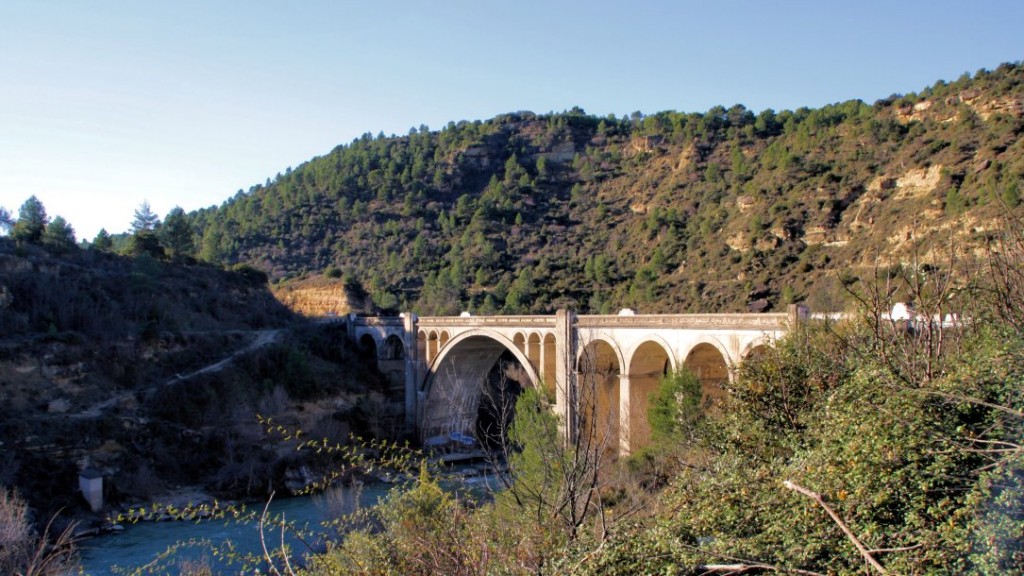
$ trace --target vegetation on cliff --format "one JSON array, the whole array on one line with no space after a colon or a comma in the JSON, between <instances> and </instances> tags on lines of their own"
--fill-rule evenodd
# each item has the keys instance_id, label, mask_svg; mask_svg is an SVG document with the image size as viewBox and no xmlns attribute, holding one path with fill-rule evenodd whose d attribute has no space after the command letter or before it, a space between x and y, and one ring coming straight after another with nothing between
<instances>
[{"instance_id":1,"label":"vegetation on cliff","mask_svg":"<svg viewBox=\"0 0 1024 576\"><path fill-rule=\"evenodd\" d=\"M1024 122L1024 66L1006 64L949 82L940 81L916 94L894 95L871 104L855 100L813 109L753 112L740 105L699 113L663 112L619 118L590 116L578 109L553 114L511 113L485 121L453 122L439 130L417 127L404 136L367 135L239 193L220 206L188 214L198 258L212 262L247 263L267 272L274 282L337 270L362 285L380 310L410 309L422 314L477 312L549 312L562 306L585 312L606 312L629 306L645 312L763 310L802 300L821 311L837 306L838 274L872 267L880 253L905 261L910 238L936 245L984 246L993 216L1019 208L1024 157L1020 136Z\"/></svg>"},{"instance_id":2,"label":"vegetation on cliff","mask_svg":"<svg viewBox=\"0 0 1024 576\"><path fill-rule=\"evenodd\" d=\"M822 311L839 306L839 277L874 267L880 254L905 262L913 239L933 246L954 243L969 251L986 245L994 216L1019 209L1024 163L1024 66L1014 63L868 104L856 99L815 109L751 111L739 104L698 113L669 111L618 118L592 116L579 109L558 113L515 112L486 120L452 122L437 131L420 125L404 136L366 135L237 194L219 206L186 213L177 207L161 222L145 203L137 212L130 236L97 235L93 243L101 249L229 265L246 264L263 271L282 288L308 276L343 277L346 285L371 297L355 309L412 310L420 314L549 312L562 307L588 312L609 312L628 306L644 312L768 310L801 300ZM17 221L7 214L14 236L59 244L75 233L67 221L48 220L42 207L25 203Z\"/></svg>"}]
</instances>

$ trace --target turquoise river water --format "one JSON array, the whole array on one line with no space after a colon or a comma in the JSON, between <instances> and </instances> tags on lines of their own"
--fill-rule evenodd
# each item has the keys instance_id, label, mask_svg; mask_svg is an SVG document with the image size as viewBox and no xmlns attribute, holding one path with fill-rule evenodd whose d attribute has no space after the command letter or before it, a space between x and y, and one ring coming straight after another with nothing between
<instances>
[{"instance_id":1,"label":"turquoise river water","mask_svg":"<svg viewBox=\"0 0 1024 576\"><path fill-rule=\"evenodd\" d=\"M229 540L237 552L260 555L262 549L257 522L240 523L222 520L206 520L198 522L183 521L145 522L127 525L124 531L86 539L80 543L82 565L86 576L108 576L138 573L145 574L178 573L179 562L203 558L218 574L237 574L243 572L240 566L220 563L210 552L207 546L180 546L188 541L207 541L219 546ZM272 500L269 510L270 517L282 517L287 522L321 531L320 523L349 511L355 506L350 492L340 505L338 499L331 503L321 496L311 496ZM448 484L447 489L466 491L479 497L487 492L488 486L497 483L492 477L484 476L453 484ZM390 484L367 484L358 491L360 506L371 506L387 494ZM268 529L265 533L267 546L280 547L280 531ZM293 538L288 538L285 542L300 554L307 549L306 545ZM158 561L159 555L168 551L172 547L177 547L172 560ZM311 542L314 550L322 549L323 542ZM133 571L148 565L153 566L151 571ZM256 504L249 507L262 511L262 505Z\"/></svg>"}]
</instances>

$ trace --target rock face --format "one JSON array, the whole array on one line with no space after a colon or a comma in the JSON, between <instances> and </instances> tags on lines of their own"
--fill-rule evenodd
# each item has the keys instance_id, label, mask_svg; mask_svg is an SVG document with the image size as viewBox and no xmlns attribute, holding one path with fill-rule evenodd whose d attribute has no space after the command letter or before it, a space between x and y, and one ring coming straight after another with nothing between
<instances>
[{"instance_id":1,"label":"rock face","mask_svg":"<svg viewBox=\"0 0 1024 576\"><path fill-rule=\"evenodd\" d=\"M543 157L549 161L563 163L567 163L572 161L577 153L576 145L570 141L555 144L548 150L543 150L536 155L537 158Z\"/></svg>"},{"instance_id":2,"label":"rock face","mask_svg":"<svg viewBox=\"0 0 1024 576\"><path fill-rule=\"evenodd\" d=\"M334 279L318 277L288 283L274 288L273 292L280 302L294 312L310 318L323 317L342 316L352 312L358 313L369 312L365 299L353 294L351 290L347 289L342 279Z\"/></svg>"},{"instance_id":3,"label":"rock face","mask_svg":"<svg viewBox=\"0 0 1024 576\"><path fill-rule=\"evenodd\" d=\"M979 90L966 90L959 95L959 101L971 107L984 120L989 120L993 115L1002 114L1017 117L1024 115L1024 99L1013 95L1009 95L987 99Z\"/></svg>"},{"instance_id":4,"label":"rock face","mask_svg":"<svg viewBox=\"0 0 1024 576\"><path fill-rule=\"evenodd\" d=\"M922 168L909 170L904 174L896 179L895 186L898 191L893 195L893 199L912 198L926 196L935 190L940 183L943 165L936 164L926 168Z\"/></svg>"}]
</instances>

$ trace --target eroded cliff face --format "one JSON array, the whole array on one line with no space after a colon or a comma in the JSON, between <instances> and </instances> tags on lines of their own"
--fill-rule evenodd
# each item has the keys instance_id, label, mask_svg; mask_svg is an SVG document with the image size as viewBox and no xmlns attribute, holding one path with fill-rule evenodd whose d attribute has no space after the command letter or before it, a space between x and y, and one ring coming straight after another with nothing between
<instances>
[{"instance_id":1,"label":"eroded cliff face","mask_svg":"<svg viewBox=\"0 0 1024 576\"><path fill-rule=\"evenodd\" d=\"M321 277L312 277L275 285L272 289L274 296L291 311L308 318L340 317L352 313L373 313L372 305L366 297L359 294L357 290L346 287L344 280Z\"/></svg>"},{"instance_id":2,"label":"eroded cliff face","mask_svg":"<svg viewBox=\"0 0 1024 576\"><path fill-rule=\"evenodd\" d=\"M957 104L964 104L984 121L988 121L995 115L1004 115L1017 118L1024 116L1024 97L1012 94L997 95L989 94L977 89L969 89L940 100L928 99L894 108L894 117L902 124L932 120L943 123L957 122L962 119Z\"/></svg>"}]
</instances>

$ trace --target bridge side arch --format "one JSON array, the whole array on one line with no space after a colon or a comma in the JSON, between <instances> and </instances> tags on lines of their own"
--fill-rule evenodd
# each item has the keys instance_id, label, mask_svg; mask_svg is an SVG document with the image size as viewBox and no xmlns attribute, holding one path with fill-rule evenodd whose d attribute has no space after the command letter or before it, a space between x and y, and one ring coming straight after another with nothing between
<instances>
[{"instance_id":1,"label":"bridge side arch","mask_svg":"<svg viewBox=\"0 0 1024 576\"><path fill-rule=\"evenodd\" d=\"M557 374L557 346L556 337L551 333L544 333L541 339L541 377L551 397L555 397L557 386L556 382Z\"/></svg>"},{"instance_id":2,"label":"bridge side arch","mask_svg":"<svg viewBox=\"0 0 1024 576\"><path fill-rule=\"evenodd\" d=\"M625 365L625 357L618 343L613 338L595 337L584 340L582 337L576 359L575 365L577 372L586 373L597 371L606 371L612 366L621 372Z\"/></svg>"},{"instance_id":3,"label":"bridge side arch","mask_svg":"<svg viewBox=\"0 0 1024 576\"><path fill-rule=\"evenodd\" d=\"M689 370L700 380L704 396L716 401L722 398L725 393L724 385L729 381L730 371L734 363L726 347L716 340L712 339L701 339L692 346L688 351L683 364Z\"/></svg>"},{"instance_id":4,"label":"bridge side arch","mask_svg":"<svg viewBox=\"0 0 1024 576\"><path fill-rule=\"evenodd\" d=\"M676 369L676 360L669 345L659 336L652 334L631 351L626 369L620 380L620 421L619 452L624 455L647 443L650 437L650 428L647 416L650 396L655 393L663 376Z\"/></svg>"},{"instance_id":5,"label":"bridge side arch","mask_svg":"<svg viewBox=\"0 0 1024 576\"><path fill-rule=\"evenodd\" d=\"M516 332L513 336L513 343L516 348L520 351L525 353L526 349L527 335L522 332Z\"/></svg>"},{"instance_id":6,"label":"bridge side arch","mask_svg":"<svg viewBox=\"0 0 1024 576\"><path fill-rule=\"evenodd\" d=\"M364 358L376 360L378 356L379 344L380 344L375 336L371 333L367 332L359 336L357 343L358 351Z\"/></svg>"},{"instance_id":7,"label":"bridge side arch","mask_svg":"<svg viewBox=\"0 0 1024 576\"><path fill-rule=\"evenodd\" d=\"M763 335L760 337L753 339L745 345L741 354L741 362L764 353L769 347L773 345L773 341L767 335Z\"/></svg>"},{"instance_id":8,"label":"bridge side arch","mask_svg":"<svg viewBox=\"0 0 1024 576\"><path fill-rule=\"evenodd\" d=\"M419 351L419 357L428 364L432 363L436 359L442 345L441 340L447 337L447 332L441 332L431 329L422 329L417 332L417 347Z\"/></svg>"},{"instance_id":9,"label":"bridge side arch","mask_svg":"<svg viewBox=\"0 0 1024 576\"><path fill-rule=\"evenodd\" d=\"M429 364L426 376L420 388L423 410L421 421L421 434L426 438L458 432L472 434L475 428L481 397L487 377L503 355L507 353L515 358L521 371L516 379L519 385L538 386L540 382L539 376L527 357L513 342L501 334L490 330L477 328L465 331L450 339Z\"/></svg>"},{"instance_id":10,"label":"bridge side arch","mask_svg":"<svg viewBox=\"0 0 1024 576\"><path fill-rule=\"evenodd\" d=\"M603 446L606 453L611 456L618 452L621 430L621 382L626 368L620 346L613 339L598 337L587 340L581 347L576 360L576 412L578 416L578 431L593 444Z\"/></svg>"},{"instance_id":11,"label":"bridge side arch","mask_svg":"<svg viewBox=\"0 0 1024 576\"><path fill-rule=\"evenodd\" d=\"M378 358L383 361L398 360L403 360L407 354L403 340L398 334L388 334L378 348Z\"/></svg>"}]
</instances>

